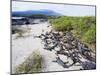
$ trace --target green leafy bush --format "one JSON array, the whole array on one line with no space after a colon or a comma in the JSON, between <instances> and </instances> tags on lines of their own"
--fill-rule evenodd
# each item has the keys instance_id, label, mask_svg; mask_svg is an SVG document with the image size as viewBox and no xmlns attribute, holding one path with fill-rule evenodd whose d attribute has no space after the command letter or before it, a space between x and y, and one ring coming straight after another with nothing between
<instances>
[{"instance_id":1,"label":"green leafy bush","mask_svg":"<svg viewBox=\"0 0 100 75\"><path fill-rule=\"evenodd\" d=\"M81 40L82 41L91 45L91 44L95 44L96 38L96 34L95 36L96 32L96 21L95 16L88 16L80 17L76 16L78 17L74 16L76 17L72 16L61 16L55 19L51 20L52 22L51 21L53 29L57 31L62 31L66 32L64 31L69 31L73 32L74 36L75 36Z\"/></svg>"},{"instance_id":2,"label":"green leafy bush","mask_svg":"<svg viewBox=\"0 0 100 75\"><path fill-rule=\"evenodd\" d=\"M70 20L66 17L61 17L57 19L52 22L53 24L53 28L57 31L68 31L72 30L71 20Z\"/></svg>"},{"instance_id":3,"label":"green leafy bush","mask_svg":"<svg viewBox=\"0 0 100 75\"><path fill-rule=\"evenodd\" d=\"M96 26L94 25L93 24L87 32L86 32L82 38L83 40L84 41L90 44L93 43L97 42L96 41Z\"/></svg>"},{"instance_id":4,"label":"green leafy bush","mask_svg":"<svg viewBox=\"0 0 100 75\"><path fill-rule=\"evenodd\" d=\"M43 64L42 66L43 62L43 58L38 51L34 52L33 51L32 55L31 55L21 64L16 68L16 73L30 73L37 72L41 72L43 67L42 68Z\"/></svg>"}]
</instances>

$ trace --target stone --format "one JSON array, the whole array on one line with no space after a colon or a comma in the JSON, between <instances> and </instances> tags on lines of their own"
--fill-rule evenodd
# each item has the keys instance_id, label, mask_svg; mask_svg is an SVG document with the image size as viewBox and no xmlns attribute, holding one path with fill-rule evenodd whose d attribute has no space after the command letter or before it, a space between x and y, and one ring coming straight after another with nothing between
<instances>
[{"instance_id":1,"label":"stone","mask_svg":"<svg viewBox=\"0 0 100 75\"><path fill-rule=\"evenodd\" d=\"M65 55L65 56L69 57L69 53L67 51L61 50L56 52L58 53L57 54Z\"/></svg>"},{"instance_id":2,"label":"stone","mask_svg":"<svg viewBox=\"0 0 100 75\"><path fill-rule=\"evenodd\" d=\"M45 34L41 34L41 38L43 42L44 48L45 49L53 52L54 51L56 52L54 53L57 57L55 62L62 66L62 67L67 68L71 67L72 66L77 63L82 63L81 60L82 57L83 59L82 55L86 56L84 57L88 56L86 52L89 51L89 48L82 43L81 43L79 39L75 38L77 39L74 38L72 33L70 32L65 33L65 36L63 32L56 32L52 30L52 31L44 33ZM90 59L88 58L90 57L86 58L86 59Z\"/></svg>"},{"instance_id":3,"label":"stone","mask_svg":"<svg viewBox=\"0 0 100 75\"><path fill-rule=\"evenodd\" d=\"M65 62L64 62L58 57L57 57L55 62L56 62L64 68L68 68L70 67L66 65Z\"/></svg>"},{"instance_id":4,"label":"stone","mask_svg":"<svg viewBox=\"0 0 100 75\"><path fill-rule=\"evenodd\" d=\"M59 54L58 53L58 57L64 62L67 62L67 56Z\"/></svg>"},{"instance_id":5,"label":"stone","mask_svg":"<svg viewBox=\"0 0 100 75\"><path fill-rule=\"evenodd\" d=\"M69 44L66 44L66 49L70 50L73 49L73 46Z\"/></svg>"},{"instance_id":6,"label":"stone","mask_svg":"<svg viewBox=\"0 0 100 75\"><path fill-rule=\"evenodd\" d=\"M86 62L82 62L82 64L81 64L84 70L87 70L96 69L96 64L95 63L84 61Z\"/></svg>"},{"instance_id":7,"label":"stone","mask_svg":"<svg viewBox=\"0 0 100 75\"><path fill-rule=\"evenodd\" d=\"M67 39L72 41L74 39L72 33L73 32L66 32L66 35Z\"/></svg>"},{"instance_id":8,"label":"stone","mask_svg":"<svg viewBox=\"0 0 100 75\"><path fill-rule=\"evenodd\" d=\"M56 46L54 50L56 51L60 51L60 47L58 46Z\"/></svg>"}]
</instances>

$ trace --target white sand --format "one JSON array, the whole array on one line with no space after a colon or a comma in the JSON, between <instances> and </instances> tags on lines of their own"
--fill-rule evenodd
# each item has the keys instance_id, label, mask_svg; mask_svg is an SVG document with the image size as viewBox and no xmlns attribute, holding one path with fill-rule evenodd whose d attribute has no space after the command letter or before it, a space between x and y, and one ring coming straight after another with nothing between
<instances>
[{"instance_id":1,"label":"white sand","mask_svg":"<svg viewBox=\"0 0 100 75\"><path fill-rule=\"evenodd\" d=\"M30 28L31 28L31 32L27 34L30 35L24 38L20 38L16 39L15 40L16 34L12 35L12 72L14 72L14 68L20 64L24 61L25 61L25 60L34 50L38 49L43 57L44 57L45 62L46 66L45 64L43 71L47 72L48 71L55 71L70 70L77 70L82 66L73 66L69 68L64 68L57 63L51 61L54 61L56 58L55 51L51 51L51 52L47 50L44 50L42 46L41 41L39 38L33 38L33 35L40 35L42 33L42 29L43 30L47 31L50 30L50 27L48 30L48 27L46 26L51 25L47 22L44 23L31 25L28 26ZM26 25L23 25L23 29L25 27L27 27Z\"/></svg>"}]
</instances>

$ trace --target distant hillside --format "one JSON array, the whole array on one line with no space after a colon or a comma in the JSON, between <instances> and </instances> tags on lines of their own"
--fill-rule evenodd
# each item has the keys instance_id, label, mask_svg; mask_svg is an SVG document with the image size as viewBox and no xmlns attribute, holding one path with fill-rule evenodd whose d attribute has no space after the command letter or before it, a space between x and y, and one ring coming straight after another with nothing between
<instances>
[{"instance_id":1,"label":"distant hillside","mask_svg":"<svg viewBox=\"0 0 100 75\"><path fill-rule=\"evenodd\" d=\"M51 10L30 10L28 11L20 11L12 12L12 16L29 16L35 14L42 14L48 16L61 16L61 14Z\"/></svg>"}]
</instances>

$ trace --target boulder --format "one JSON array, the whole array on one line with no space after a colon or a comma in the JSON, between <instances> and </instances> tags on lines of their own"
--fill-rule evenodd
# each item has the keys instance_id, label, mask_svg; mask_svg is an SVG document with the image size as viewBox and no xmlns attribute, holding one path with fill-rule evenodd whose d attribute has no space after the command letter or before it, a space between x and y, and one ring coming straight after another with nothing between
<instances>
[{"instance_id":1,"label":"boulder","mask_svg":"<svg viewBox=\"0 0 100 75\"><path fill-rule=\"evenodd\" d=\"M67 56L60 54L58 54L58 56L63 62L67 62Z\"/></svg>"}]
</instances>

